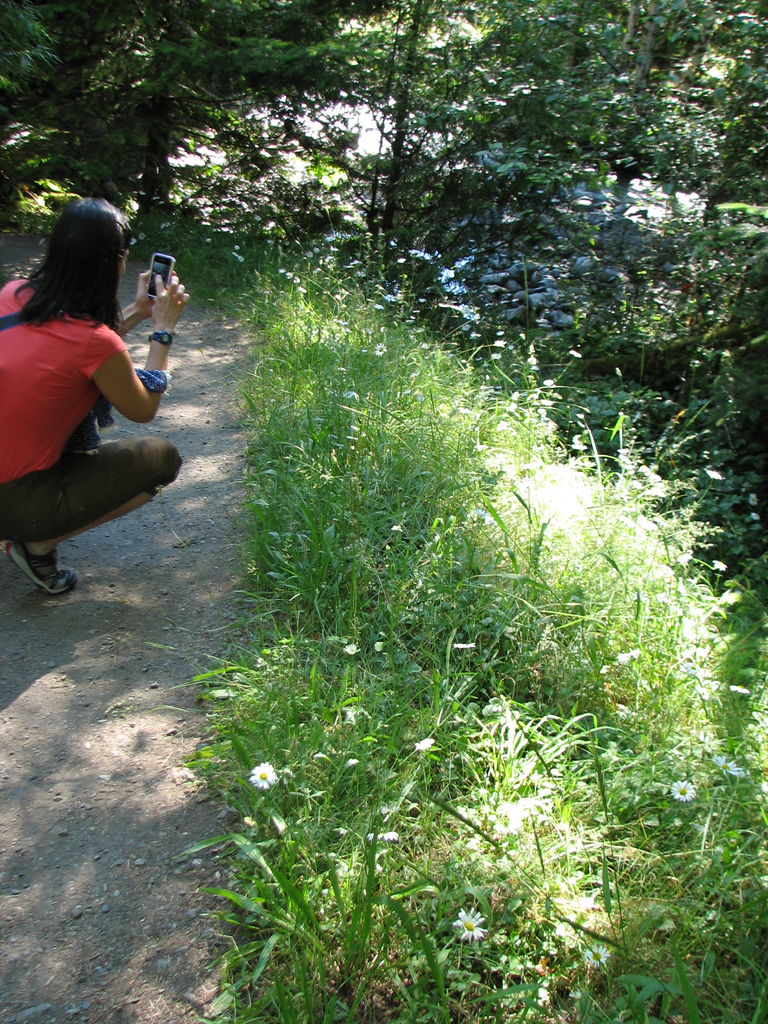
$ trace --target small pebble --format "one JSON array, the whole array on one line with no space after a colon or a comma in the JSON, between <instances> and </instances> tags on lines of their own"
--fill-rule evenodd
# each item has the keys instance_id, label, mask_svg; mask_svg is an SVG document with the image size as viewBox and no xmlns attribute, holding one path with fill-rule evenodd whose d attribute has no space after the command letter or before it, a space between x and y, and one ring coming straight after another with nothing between
<instances>
[{"instance_id":1,"label":"small pebble","mask_svg":"<svg viewBox=\"0 0 768 1024\"><path fill-rule=\"evenodd\" d=\"M18 1013L15 1019L16 1024L21 1024L22 1021L30 1020L39 1015L52 1009L52 1004L48 1003L42 1003L28 1008Z\"/></svg>"}]
</instances>

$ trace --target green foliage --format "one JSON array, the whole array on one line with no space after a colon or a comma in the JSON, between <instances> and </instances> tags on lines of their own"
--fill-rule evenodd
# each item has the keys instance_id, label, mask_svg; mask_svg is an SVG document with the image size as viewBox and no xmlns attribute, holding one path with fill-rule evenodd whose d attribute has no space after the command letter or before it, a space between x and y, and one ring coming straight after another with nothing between
<instances>
[{"instance_id":1,"label":"green foliage","mask_svg":"<svg viewBox=\"0 0 768 1024\"><path fill-rule=\"evenodd\" d=\"M551 410L565 400L521 363L514 397L503 374L488 367L476 375L414 323L407 305L387 292L365 299L350 282L358 267L328 274L315 253L307 266L263 262L246 308L260 340L242 395L249 436L243 609L238 654L200 678L211 706L211 739L193 759L198 771L228 800L239 820L232 832L201 843L225 850L226 879L216 891L233 932L222 991L211 1021L400 1021L574 1020L589 1021L758 1020L766 974L753 953L766 942L764 821L765 645L761 606L736 586L713 589L695 569L688 522L659 512L664 487L630 457L611 462L594 447L569 459L561 455Z\"/></svg>"},{"instance_id":2,"label":"green foliage","mask_svg":"<svg viewBox=\"0 0 768 1024\"><path fill-rule=\"evenodd\" d=\"M767 197L765 177L756 171L768 152L768 129L760 112L768 100L765 69L768 56L768 28L764 2L736 9L725 10L721 25L722 44L720 70L722 77L715 90L715 97L722 106L723 125L722 158L722 177L719 190L713 199L722 201L742 199L765 204Z\"/></svg>"},{"instance_id":3,"label":"green foliage","mask_svg":"<svg viewBox=\"0 0 768 1024\"><path fill-rule=\"evenodd\" d=\"M37 69L43 67L53 59L48 45L49 39L42 22L30 0L3 0L0 4L0 98L4 92L10 94L20 91L33 75ZM0 105L0 119L6 113Z\"/></svg>"},{"instance_id":4,"label":"green foliage","mask_svg":"<svg viewBox=\"0 0 768 1024\"><path fill-rule=\"evenodd\" d=\"M51 0L40 4L3 5L0 30L21 40L15 52L27 73L8 91L4 141L12 148L2 167L11 187L31 188L41 176L81 191L110 190L115 195L141 195L146 208L155 201L188 202L215 185L219 168L230 192L240 191L240 217L266 202L277 212L299 198L295 189L283 194L288 153L310 168L317 159L336 184L323 193L304 180L315 208L336 204L377 232L431 247L462 233L461 217L496 211L504 220L516 206L535 207L569 181L650 174L672 188L696 189L715 200L762 201L765 128L753 112L763 109L765 32L757 0L732 11L730 5L689 0L620 5L604 0L587 8L573 0L474 0L470 5L419 0L381 2L297 0L278 4L173 0L159 7L81 3L76 8ZM378 153L354 152L354 119L362 109L382 137ZM214 218L219 196L209 194L203 206ZM41 64L45 45L57 62L53 69ZM201 143L216 160L198 159Z\"/></svg>"},{"instance_id":5,"label":"green foliage","mask_svg":"<svg viewBox=\"0 0 768 1024\"><path fill-rule=\"evenodd\" d=\"M129 3L110 7L85 1L75 7L52 0L35 5L35 22L47 35L57 65L50 70L44 67L7 97L8 115L0 124L4 130L4 157L0 165L9 195L16 189L31 189L40 178L56 179L80 192L105 194L110 198L138 196L144 208L178 199L174 191L176 171L171 161L206 139L216 148L259 149L259 139L287 139L300 115L300 97L334 94L339 88L327 42L343 14L368 13L378 4L356 0L332 4L306 0L285 4L171 1L156 8ZM274 102L274 117L257 118L264 106ZM230 130L236 119L240 139Z\"/></svg>"}]
</instances>

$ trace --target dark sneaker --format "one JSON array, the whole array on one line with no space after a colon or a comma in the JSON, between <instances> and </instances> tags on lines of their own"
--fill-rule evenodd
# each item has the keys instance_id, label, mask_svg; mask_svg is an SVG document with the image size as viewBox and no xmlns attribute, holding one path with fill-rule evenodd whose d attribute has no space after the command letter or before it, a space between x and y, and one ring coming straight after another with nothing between
<instances>
[{"instance_id":1,"label":"dark sneaker","mask_svg":"<svg viewBox=\"0 0 768 1024\"><path fill-rule=\"evenodd\" d=\"M76 574L70 569L58 569L56 550L46 555L33 555L22 541L6 543L6 554L30 580L48 593L56 595L69 591L75 584L77 580Z\"/></svg>"}]
</instances>

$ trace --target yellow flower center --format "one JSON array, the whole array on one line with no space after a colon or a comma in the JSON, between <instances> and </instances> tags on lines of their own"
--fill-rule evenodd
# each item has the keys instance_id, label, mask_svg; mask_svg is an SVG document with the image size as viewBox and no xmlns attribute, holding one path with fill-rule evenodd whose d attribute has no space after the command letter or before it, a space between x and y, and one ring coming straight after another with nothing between
<instances>
[{"instance_id":1,"label":"yellow flower center","mask_svg":"<svg viewBox=\"0 0 768 1024\"><path fill-rule=\"evenodd\" d=\"M471 932L475 930L475 924L471 921L465 921L464 924L466 930Z\"/></svg>"}]
</instances>

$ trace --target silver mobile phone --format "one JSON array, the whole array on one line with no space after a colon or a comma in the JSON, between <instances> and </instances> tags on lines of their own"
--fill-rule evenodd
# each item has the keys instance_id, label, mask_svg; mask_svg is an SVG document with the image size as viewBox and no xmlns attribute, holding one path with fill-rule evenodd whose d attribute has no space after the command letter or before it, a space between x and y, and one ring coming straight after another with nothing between
<instances>
[{"instance_id":1,"label":"silver mobile phone","mask_svg":"<svg viewBox=\"0 0 768 1024\"><path fill-rule=\"evenodd\" d=\"M151 298L157 298L156 294L155 281L156 275L160 275L163 281L164 286L167 286L170 280L175 261L175 257L159 252L153 253L150 268L150 275L148 287L148 293Z\"/></svg>"}]
</instances>

